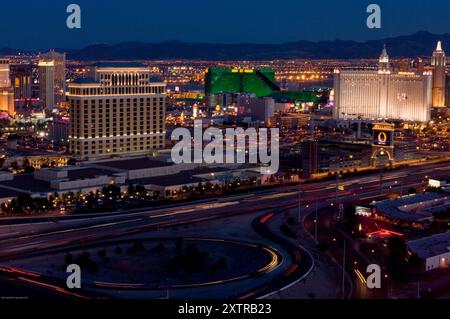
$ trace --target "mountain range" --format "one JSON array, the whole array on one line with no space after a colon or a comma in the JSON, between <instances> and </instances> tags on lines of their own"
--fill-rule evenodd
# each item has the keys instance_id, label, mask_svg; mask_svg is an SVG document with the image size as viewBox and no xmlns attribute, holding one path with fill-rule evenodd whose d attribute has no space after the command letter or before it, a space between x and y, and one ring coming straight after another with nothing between
<instances>
[{"instance_id":1,"label":"mountain range","mask_svg":"<svg viewBox=\"0 0 450 319\"><path fill-rule=\"evenodd\" d=\"M441 35L433 34L426 31L421 31L408 36L401 36L363 42L340 40L315 42L309 41L301 41L278 44L252 44L248 43L230 44L196 43L191 43L176 41L172 41L157 43L131 42L124 42L112 45L102 44L91 45L81 49L73 49L55 48L61 52L67 52L69 59L86 61L95 60L148 60L171 59L216 60L243 60L298 59L353 59L378 57L385 43L390 56L397 58L404 57L431 56L438 40L442 41L444 48L448 45L450 49L450 34L446 33ZM6 55L17 53L18 50L5 48L0 50L0 54Z\"/></svg>"}]
</instances>

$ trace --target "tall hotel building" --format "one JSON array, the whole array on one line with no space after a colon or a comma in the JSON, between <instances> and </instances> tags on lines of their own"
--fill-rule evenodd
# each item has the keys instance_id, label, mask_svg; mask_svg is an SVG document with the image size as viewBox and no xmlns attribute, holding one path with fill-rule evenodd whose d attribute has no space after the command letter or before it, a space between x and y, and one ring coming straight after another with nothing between
<instances>
[{"instance_id":1,"label":"tall hotel building","mask_svg":"<svg viewBox=\"0 0 450 319\"><path fill-rule=\"evenodd\" d=\"M46 110L51 111L55 107L54 80L55 75L54 70L54 61L39 61L38 66L39 88L39 96L42 106Z\"/></svg>"},{"instance_id":2,"label":"tall hotel building","mask_svg":"<svg viewBox=\"0 0 450 319\"><path fill-rule=\"evenodd\" d=\"M5 59L0 59L0 111L5 112L13 116L15 112L14 107L14 91L11 85L10 76L10 67L9 60Z\"/></svg>"},{"instance_id":3,"label":"tall hotel building","mask_svg":"<svg viewBox=\"0 0 450 319\"><path fill-rule=\"evenodd\" d=\"M68 99L70 112L69 135L70 150L78 159L96 159L110 157L116 155L123 156L147 154L153 150L162 149L165 143L165 85L161 80L152 78L149 69L144 65L137 63L98 63L89 70L89 78L76 80L69 85Z\"/></svg>"},{"instance_id":4,"label":"tall hotel building","mask_svg":"<svg viewBox=\"0 0 450 319\"><path fill-rule=\"evenodd\" d=\"M54 107L59 106L65 101L66 85L66 57L65 53L58 53L52 50L40 55L38 64L39 72L39 87L40 97L43 107L48 110L52 110Z\"/></svg>"},{"instance_id":5,"label":"tall hotel building","mask_svg":"<svg viewBox=\"0 0 450 319\"><path fill-rule=\"evenodd\" d=\"M430 112L432 100L432 72L393 72L390 66L389 57L385 47L379 59L379 70L336 70L334 80L335 102L333 113L334 119L350 119L377 120L385 119L421 122L428 122L430 118Z\"/></svg>"},{"instance_id":6,"label":"tall hotel building","mask_svg":"<svg viewBox=\"0 0 450 319\"><path fill-rule=\"evenodd\" d=\"M11 64L10 67L11 74L10 75L12 85L14 89L14 100L26 100L32 98L32 90L33 70L33 66L30 64Z\"/></svg>"},{"instance_id":7,"label":"tall hotel building","mask_svg":"<svg viewBox=\"0 0 450 319\"><path fill-rule=\"evenodd\" d=\"M442 47L440 40L437 45L436 49L433 53L431 62L433 69L433 77L432 100L432 105L435 107L445 107L446 105L445 97L446 91L445 89L446 85L446 56L444 51Z\"/></svg>"}]
</instances>

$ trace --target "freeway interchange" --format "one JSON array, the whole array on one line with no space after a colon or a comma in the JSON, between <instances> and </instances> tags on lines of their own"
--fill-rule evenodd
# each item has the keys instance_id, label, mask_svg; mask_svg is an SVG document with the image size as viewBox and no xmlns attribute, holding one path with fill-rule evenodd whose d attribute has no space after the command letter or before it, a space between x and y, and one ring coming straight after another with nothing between
<instances>
[{"instance_id":1,"label":"freeway interchange","mask_svg":"<svg viewBox=\"0 0 450 319\"><path fill-rule=\"evenodd\" d=\"M187 293L194 298L270 298L274 293L292 286L304 279L314 267L314 257L304 248L292 243L273 231L269 226L272 220L287 211L298 210L307 231L312 232L314 204L320 209L320 236L341 236L331 229L327 229L325 222L332 218L331 208L341 202L358 200L370 202L393 193L406 193L411 187L421 191L426 187L429 178L449 178L450 168L448 162L418 166L383 172L382 176L378 174L349 178L339 181L340 190L336 186L336 181L324 181L294 186L287 186L268 191L256 192L152 209L143 209L124 212L70 216L49 219L44 217L1 219L0 224L0 287L0 295L7 296L11 295L46 298L133 298L138 295L132 293L119 295L99 290L70 291L64 286L66 281L16 267L11 264L30 259L113 240L150 236L170 237L175 236L216 237L221 240L253 241L259 245L265 245L278 252L280 259L276 265L263 274L232 283L221 282L199 289L191 288L179 291L175 289L169 292L167 288L160 291L145 292L137 298L183 298ZM371 294L365 286L360 274L364 269L365 263L353 247L348 247L347 251L349 263L356 263L347 266L347 281L344 288L350 298L372 298L387 297L386 292ZM225 220L230 224L228 233L220 226ZM337 263L341 257L338 253Z\"/></svg>"}]
</instances>

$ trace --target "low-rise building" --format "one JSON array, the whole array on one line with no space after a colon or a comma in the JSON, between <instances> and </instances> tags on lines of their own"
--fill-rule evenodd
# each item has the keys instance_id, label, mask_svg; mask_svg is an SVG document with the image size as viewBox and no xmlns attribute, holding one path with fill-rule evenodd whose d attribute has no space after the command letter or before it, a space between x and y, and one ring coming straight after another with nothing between
<instances>
[{"instance_id":1,"label":"low-rise building","mask_svg":"<svg viewBox=\"0 0 450 319\"><path fill-rule=\"evenodd\" d=\"M419 239L408 242L408 247L411 252L414 253L424 260L425 264L425 271L429 271L440 268L447 268L450 264L450 230L448 232Z\"/></svg>"},{"instance_id":2,"label":"low-rise building","mask_svg":"<svg viewBox=\"0 0 450 319\"><path fill-rule=\"evenodd\" d=\"M192 187L196 187L202 184L211 183L212 185L221 183L217 180L208 180L204 178L196 176L191 172L181 172L174 175L153 177L133 180L131 183L137 184L145 187L148 191L157 192L161 198L169 199L170 198L176 197L185 190L186 190Z\"/></svg>"},{"instance_id":3,"label":"low-rise building","mask_svg":"<svg viewBox=\"0 0 450 319\"><path fill-rule=\"evenodd\" d=\"M32 174L25 174L15 175L11 178L0 178L0 190L5 189L11 190L20 193L28 194L34 197L48 197L56 193L59 195L70 193L88 193L103 189L103 187L113 184L122 185L126 183L126 179L125 174L93 168L77 167L66 167L62 168L56 168L42 169Z\"/></svg>"},{"instance_id":4,"label":"low-rise building","mask_svg":"<svg viewBox=\"0 0 450 319\"><path fill-rule=\"evenodd\" d=\"M116 184L121 185L126 183L126 174L94 168L84 167L74 167L76 168L54 169L56 168L48 169L43 169L34 173L34 179L50 183L51 188L58 192L79 192L86 193L100 190L107 185Z\"/></svg>"},{"instance_id":5,"label":"low-rise building","mask_svg":"<svg viewBox=\"0 0 450 319\"><path fill-rule=\"evenodd\" d=\"M428 192L430 193L426 193L408 196L393 200L386 200L375 203L375 210L374 214L375 218L381 219L398 224L404 223L415 224L424 224L432 222L434 219L434 214L443 212L450 207L450 199L449 195Z\"/></svg>"}]
</instances>

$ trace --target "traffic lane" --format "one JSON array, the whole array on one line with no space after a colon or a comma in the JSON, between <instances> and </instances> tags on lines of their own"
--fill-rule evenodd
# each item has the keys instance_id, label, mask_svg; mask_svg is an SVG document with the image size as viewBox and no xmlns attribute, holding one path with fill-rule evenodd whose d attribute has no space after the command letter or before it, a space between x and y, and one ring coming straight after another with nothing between
<instances>
[{"instance_id":1,"label":"traffic lane","mask_svg":"<svg viewBox=\"0 0 450 319\"><path fill-rule=\"evenodd\" d=\"M239 299L245 299L262 297L284 288L299 280L309 273L313 266L313 261L310 254L308 254L306 250L300 248L296 245L271 231L268 226L273 217L286 211L286 207L260 216L252 221L252 226L256 233L263 238L271 242L281 246L288 250L290 261L290 267L268 285L263 285L240 296Z\"/></svg>"},{"instance_id":2,"label":"traffic lane","mask_svg":"<svg viewBox=\"0 0 450 319\"><path fill-rule=\"evenodd\" d=\"M5 301L30 300L69 300L73 299L68 296L46 288L35 285L31 285L22 280L21 280L14 276L8 275L0 272L0 300Z\"/></svg>"},{"instance_id":3,"label":"traffic lane","mask_svg":"<svg viewBox=\"0 0 450 319\"><path fill-rule=\"evenodd\" d=\"M382 285L382 289L369 289L366 280L367 275L366 271L367 267L371 262L364 256L360 254L355 245L355 241L351 240L338 229L334 218L336 211L332 209L326 208L319 211L318 216L317 239L318 243L326 243L328 250L332 255L338 264L343 265L344 259L344 240L345 242L345 270L352 280L353 286L353 297L360 299L376 299L385 298L387 295L386 285ZM305 227L311 234L315 234L315 222L316 224L315 214L311 214L305 218Z\"/></svg>"},{"instance_id":4,"label":"traffic lane","mask_svg":"<svg viewBox=\"0 0 450 319\"><path fill-rule=\"evenodd\" d=\"M179 217L174 219L169 216L165 216L154 219L150 218L144 218L128 223L111 223L104 227L95 226L96 228L89 227L82 229L75 229L71 231L60 232L26 240L20 239L12 240L7 243L2 243L2 248L0 255L4 260L32 255L44 251L63 247L82 246L90 242L108 239L115 237L137 234L160 229L174 227L194 223L232 217L243 213L239 210L227 210L225 211L214 211L207 214L201 213L192 213L182 218ZM261 212L270 207L265 204L253 205L251 210L247 211L247 213ZM275 202L272 208L279 208Z\"/></svg>"}]
</instances>

